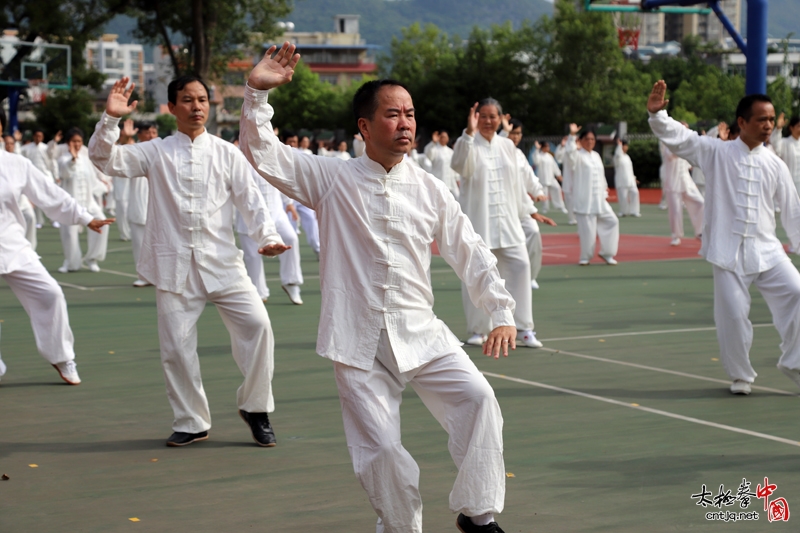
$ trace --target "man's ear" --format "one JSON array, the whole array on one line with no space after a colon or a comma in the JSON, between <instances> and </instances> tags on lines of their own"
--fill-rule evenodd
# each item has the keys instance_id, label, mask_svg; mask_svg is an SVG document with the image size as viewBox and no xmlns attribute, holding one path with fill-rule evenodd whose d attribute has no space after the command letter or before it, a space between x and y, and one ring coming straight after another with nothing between
<instances>
[{"instance_id":1,"label":"man's ear","mask_svg":"<svg viewBox=\"0 0 800 533\"><path fill-rule=\"evenodd\" d=\"M369 131L369 121L363 117L359 118L357 124L359 132L362 136L365 141L370 138Z\"/></svg>"}]
</instances>

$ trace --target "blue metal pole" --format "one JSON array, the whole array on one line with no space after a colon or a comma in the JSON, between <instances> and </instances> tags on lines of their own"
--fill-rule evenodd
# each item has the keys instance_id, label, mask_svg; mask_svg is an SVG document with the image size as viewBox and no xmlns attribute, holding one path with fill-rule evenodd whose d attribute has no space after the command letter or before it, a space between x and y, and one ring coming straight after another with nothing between
<instances>
[{"instance_id":1,"label":"blue metal pole","mask_svg":"<svg viewBox=\"0 0 800 533\"><path fill-rule=\"evenodd\" d=\"M747 40L746 63L746 94L766 94L767 53L767 21L768 5L767 0L747 0Z\"/></svg>"},{"instance_id":2,"label":"blue metal pole","mask_svg":"<svg viewBox=\"0 0 800 533\"><path fill-rule=\"evenodd\" d=\"M716 14L724 27L728 32L742 52L747 56L747 46L731 22L719 6L719 2L716 1L709 4L712 9Z\"/></svg>"},{"instance_id":3,"label":"blue metal pole","mask_svg":"<svg viewBox=\"0 0 800 533\"><path fill-rule=\"evenodd\" d=\"M8 94L9 102L9 117L8 131L12 134L19 130L18 113L18 106L20 95L20 89L15 87L10 89Z\"/></svg>"}]
</instances>

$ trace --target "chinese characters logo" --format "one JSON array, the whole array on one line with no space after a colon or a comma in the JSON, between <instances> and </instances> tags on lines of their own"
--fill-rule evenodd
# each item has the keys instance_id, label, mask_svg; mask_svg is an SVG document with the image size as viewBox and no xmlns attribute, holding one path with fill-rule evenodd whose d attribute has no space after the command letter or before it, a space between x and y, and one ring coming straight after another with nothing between
<instances>
[{"instance_id":1,"label":"chinese characters logo","mask_svg":"<svg viewBox=\"0 0 800 533\"><path fill-rule=\"evenodd\" d=\"M715 508L719 510L706 512L706 520L730 522L756 520L760 519L760 511L747 511L753 500L763 500L763 507L769 522L788 521L790 516L788 501L782 497L772 498L778 488L777 484L771 483L766 476L762 484L758 483L755 492L752 492L751 483L747 479L743 478L735 493L730 489L726 490L723 484L720 484L716 495L703 484L700 493L690 495L692 500L696 500L696 505L706 508ZM739 511L723 510L723 508L738 506Z\"/></svg>"}]
</instances>

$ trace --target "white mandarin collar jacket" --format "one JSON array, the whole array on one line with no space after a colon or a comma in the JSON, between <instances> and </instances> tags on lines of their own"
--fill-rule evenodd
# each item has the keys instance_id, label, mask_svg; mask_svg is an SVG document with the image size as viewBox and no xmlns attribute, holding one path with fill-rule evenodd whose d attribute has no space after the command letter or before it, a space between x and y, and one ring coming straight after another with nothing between
<instances>
[{"instance_id":1,"label":"white mandarin collar jacket","mask_svg":"<svg viewBox=\"0 0 800 533\"><path fill-rule=\"evenodd\" d=\"M490 249L513 247L525 243L525 236L519 221L521 216L529 215L536 212L532 202L525 192L523 179L520 173L517 157L517 149L512 141L499 135L494 135L491 141L487 141L480 133L476 132L474 136L466 135L466 129L456 142L450 167L462 176L460 196L460 201L463 211L469 218L474 228Z\"/></svg>"},{"instance_id":2,"label":"white mandarin collar jacket","mask_svg":"<svg viewBox=\"0 0 800 533\"><path fill-rule=\"evenodd\" d=\"M629 155L625 153L621 145L617 145L614 155L615 176L614 180L616 189L629 188L636 188L636 183L632 161Z\"/></svg>"},{"instance_id":3,"label":"white mandarin collar jacket","mask_svg":"<svg viewBox=\"0 0 800 533\"><path fill-rule=\"evenodd\" d=\"M576 136L570 134L565 149L564 166L572 177L572 184L573 212L580 214L599 214L603 212L608 194L608 186L605 176L605 171L601 156L595 151L588 152L584 149L577 146Z\"/></svg>"},{"instance_id":4,"label":"white mandarin collar jacket","mask_svg":"<svg viewBox=\"0 0 800 533\"><path fill-rule=\"evenodd\" d=\"M728 142L706 136L700 136L669 117L665 110L650 115L649 122L654 133L674 154L703 169L706 179L704 222L705 227L700 254L713 264L727 270L753 274L765 271L788 259L783 247L776 236L775 208L780 208L782 221L793 248L797 250L800 245L800 201L786 164L770 150L761 145L751 150L741 139Z\"/></svg>"},{"instance_id":5,"label":"white mandarin collar jacket","mask_svg":"<svg viewBox=\"0 0 800 533\"><path fill-rule=\"evenodd\" d=\"M441 255L468 286L472 301L491 315L495 325L513 325L514 302L496 268L496 259L483 243L451 194L441 181L405 159L388 171L365 155L348 161L305 154L282 144L275 136L270 122L274 112L268 101L268 92L246 87L240 127L241 149L259 173L284 194L315 210L319 221L321 248L320 265L322 299L317 352L322 356L356 368L372 369L381 329L386 329L401 373L419 367L460 342L433 312L434 299L430 278L431 246L436 241Z\"/></svg>"},{"instance_id":6,"label":"white mandarin collar jacket","mask_svg":"<svg viewBox=\"0 0 800 533\"><path fill-rule=\"evenodd\" d=\"M252 178L250 166L237 147L205 132L192 141L187 135L179 132L169 137L131 145L117 145L119 120L104 113L89 143L89 150L92 161L105 174L120 177L146 177L149 182L149 192L146 230L137 267L140 276L162 290L182 294L193 256L207 292L223 289L246 275L241 252L235 245L232 222L235 208L242 214L250 236L260 246L282 242L259 189Z\"/></svg>"},{"instance_id":7,"label":"white mandarin collar jacket","mask_svg":"<svg viewBox=\"0 0 800 533\"><path fill-rule=\"evenodd\" d=\"M19 206L20 196L23 194L50 218L64 225L88 224L94 218L66 192L54 183L51 178L40 171L27 158L2 151L0 155L0 274L6 274L20 269L32 261L38 261L38 257L25 236L25 222Z\"/></svg>"}]
</instances>

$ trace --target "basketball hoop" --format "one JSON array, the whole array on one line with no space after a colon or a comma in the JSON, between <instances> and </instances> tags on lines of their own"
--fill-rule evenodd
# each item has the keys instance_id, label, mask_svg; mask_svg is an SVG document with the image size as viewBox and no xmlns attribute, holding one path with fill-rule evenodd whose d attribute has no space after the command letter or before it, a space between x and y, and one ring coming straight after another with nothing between
<instances>
[{"instance_id":1,"label":"basketball hoop","mask_svg":"<svg viewBox=\"0 0 800 533\"><path fill-rule=\"evenodd\" d=\"M621 48L629 47L633 50L638 50L640 32L639 28L618 27L617 30L620 49Z\"/></svg>"},{"instance_id":2,"label":"basketball hoop","mask_svg":"<svg viewBox=\"0 0 800 533\"><path fill-rule=\"evenodd\" d=\"M29 86L27 92L30 102L34 104L44 104L46 100L48 85L47 80L41 79L31 79L29 82Z\"/></svg>"},{"instance_id":3,"label":"basketball hoop","mask_svg":"<svg viewBox=\"0 0 800 533\"><path fill-rule=\"evenodd\" d=\"M643 15L632 13L616 13L614 17L615 26L617 30L618 40L620 48L627 49L634 51L638 50L639 41L641 29L643 22Z\"/></svg>"}]
</instances>

